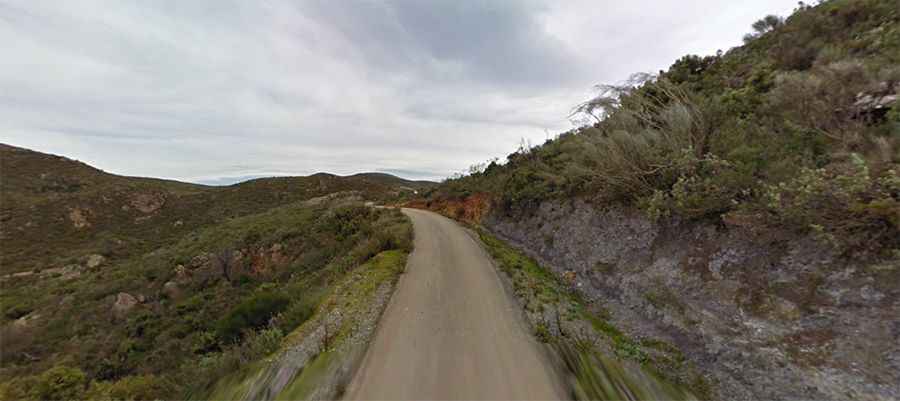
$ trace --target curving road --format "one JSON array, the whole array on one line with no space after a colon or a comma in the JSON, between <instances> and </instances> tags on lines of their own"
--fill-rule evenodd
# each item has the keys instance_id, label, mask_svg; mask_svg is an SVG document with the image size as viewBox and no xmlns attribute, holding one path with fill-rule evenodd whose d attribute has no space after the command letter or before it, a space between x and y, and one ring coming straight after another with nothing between
<instances>
[{"instance_id":1,"label":"curving road","mask_svg":"<svg viewBox=\"0 0 900 401\"><path fill-rule=\"evenodd\" d=\"M490 261L490 257L469 234L455 222L431 212L404 208L404 213L412 219L415 232L415 251L410 255L407 268L379 324L378 330L359 369L345 392L346 399L392 400L485 399L503 400L524 399L544 400L566 398L560 381L540 347L531 334L515 302L506 291Z\"/></svg>"}]
</instances>

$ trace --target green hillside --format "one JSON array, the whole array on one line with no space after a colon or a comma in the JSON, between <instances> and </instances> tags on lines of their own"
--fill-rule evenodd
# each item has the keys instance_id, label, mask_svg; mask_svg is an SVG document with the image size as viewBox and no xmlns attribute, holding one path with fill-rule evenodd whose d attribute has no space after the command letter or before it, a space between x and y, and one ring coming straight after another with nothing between
<instances>
[{"instance_id":1,"label":"green hillside","mask_svg":"<svg viewBox=\"0 0 900 401\"><path fill-rule=\"evenodd\" d=\"M0 399L119 399L182 398L189 394L202 396L216 378L278 349L281 339L311 317L336 282L383 251L394 250L404 257L394 259L401 265L411 246L411 225L397 210L364 207L364 201L397 202L432 184L383 175L289 177L260 179L225 187L212 187L155 179L115 176L70 159L0 144L2 178L0 273L0 357Z\"/></svg>"},{"instance_id":2,"label":"green hillside","mask_svg":"<svg viewBox=\"0 0 900 401\"><path fill-rule=\"evenodd\" d=\"M0 265L4 274L26 271L66 264L86 254L97 253L113 258L124 258L145 253L163 244L170 243L199 228L267 210L274 207L342 191L358 191L358 195L369 200L392 202L414 195L414 191L430 188L434 183L410 181L387 175L377 175L378 179L369 178L366 174L344 177L322 173L306 177L280 177L257 179L225 187L213 187L166 180L120 176L106 173L78 161L0 144L0 167L2 171L0 216L3 226L0 237L6 245L0 253Z\"/></svg>"},{"instance_id":3,"label":"green hillside","mask_svg":"<svg viewBox=\"0 0 900 401\"><path fill-rule=\"evenodd\" d=\"M572 116L593 122L533 148L522 147L504 162L474 166L475 173L448 181L427 196L432 203L464 198L473 194L486 194L506 213L528 212L545 200L578 197L599 205L625 205L637 207L653 218L716 220L739 224L800 231L813 230L845 252L882 253L900 247L900 99L900 2L893 0L832 0L813 6L801 4L789 18L767 17L754 24L743 45L713 56L685 56L657 75L636 75L627 84L599 86L598 96L578 106Z\"/></svg>"}]
</instances>

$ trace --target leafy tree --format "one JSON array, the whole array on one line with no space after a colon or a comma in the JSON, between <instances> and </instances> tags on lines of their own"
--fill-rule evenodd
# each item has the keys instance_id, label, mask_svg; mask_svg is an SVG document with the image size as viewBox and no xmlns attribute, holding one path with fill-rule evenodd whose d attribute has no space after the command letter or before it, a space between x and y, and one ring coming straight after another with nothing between
<instances>
[{"instance_id":1,"label":"leafy tree","mask_svg":"<svg viewBox=\"0 0 900 401\"><path fill-rule=\"evenodd\" d=\"M744 36L744 42L749 42L763 35L780 27L784 24L783 18L775 15L767 15L767 16L753 23L751 27L755 31Z\"/></svg>"}]
</instances>

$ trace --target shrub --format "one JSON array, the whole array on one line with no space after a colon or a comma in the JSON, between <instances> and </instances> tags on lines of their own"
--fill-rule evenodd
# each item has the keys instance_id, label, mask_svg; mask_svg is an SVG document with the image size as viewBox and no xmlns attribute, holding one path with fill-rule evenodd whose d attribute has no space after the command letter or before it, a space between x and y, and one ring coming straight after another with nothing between
<instances>
[{"instance_id":1,"label":"shrub","mask_svg":"<svg viewBox=\"0 0 900 401\"><path fill-rule=\"evenodd\" d=\"M114 382L93 382L86 394L86 399L90 400L107 401L127 401L156 400L165 399L171 392L173 384L159 378L153 375L138 375L136 376L128 376Z\"/></svg>"},{"instance_id":2,"label":"shrub","mask_svg":"<svg viewBox=\"0 0 900 401\"><path fill-rule=\"evenodd\" d=\"M27 400L34 399L34 395L30 392L36 387L37 377L33 376L26 376L24 377L19 377L6 381L0 383L0 399L5 400Z\"/></svg>"},{"instance_id":3,"label":"shrub","mask_svg":"<svg viewBox=\"0 0 900 401\"><path fill-rule=\"evenodd\" d=\"M245 364L258 358L275 352L279 347L284 336L283 332L279 328L275 327L255 332L248 336L242 345L233 351L238 353L241 363Z\"/></svg>"},{"instance_id":4,"label":"shrub","mask_svg":"<svg viewBox=\"0 0 900 401\"><path fill-rule=\"evenodd\" d=\"M308 320L315 313L318 299L303 299L297 300L291 303L284 312L279 315L276 322L277 327L284 332L287 333L298 327Z\"/></svg>"},{"instance_id":5,"label":"shrub","mask_svg":"<svg viewBox=\"0 0 900 401\"><path fill-rule=\"evenodd\" d=\"M770 114L783 116L788 123L792 123L844 145L852 145L858 143L865 121L857 117L858 111L854 104L857 100L857 95L873 89L877 84L877 79L865 69L860 61L842 61L815 68L808 72L791 72L780 75L777 79L777 84L770 96Z\"/></svg>"},{"instance_id":6,"label":"shrub","mask_svg":"<svg viewBox=\"0 0 900 401\"><path fill-rule=\"evenodd\" d=\"M277 328L271 328L250 333L243 343L224 347L221 352L216 352L205 354L197 361L189 361L181 366L179 378L185 381L180 383L186 388L188 395L205 394L205 390L218 379L239 370L250 362L275 352L280 345L284 337L282 331Z\"/></svg>"},{"instance_id":7,"label":"shrub","mask_svg":"<svg viewBox=\"0 0 900 401\"><path fill-rule=\"evenodd\" d=\"M64 366L56 366L41 374L35 382L34 386L31 390L31 395L40 400L54 400L65 401L81 399L83 398L87 381L86 375L80 370L76 368Z\"/></svg>"},{"instance_id":8,"label":"shrub","mask_svg":"<svg viewBox=\"0 0 900 401\"><path fill-rule=\"evenodd\" d=\"M354 234L368 227L367 223L373 212L370 208L362 206L353 205L351 206L340 206L335 208L321 223L328 232L333 232L340 242L350 237Z\"/></svg>"},{"instance_id":9,"label":"shrub","mask_svg":"<svg viewBox=\"0 0 900 401\"><path fill-rule=\"evenodd\" d=\"M638 204L653 220L675 215L690 218L700 218L724 212L733 207L741 196L749 194L753 179L747 172L736 168L734 163L719 158L711 154L699 159L693 157L687 152L682 158L682 173L669 190L657 189L650 195L639 200Z\"/></svg>"},{"instance_id":10,"label":"shrub","mask_svg":"<svg viewBox=\"0 0 900 401\"><path fill-rule=\"evenodd\" d=\"M259 328L267 324L272 317L286 308L289 303L289 299L285 296L281 294L273 292L260 292L252 296L248 299L242 302L233 309L224 317L217 322L216 327L216 335L223 343L230 343L239 339L244 330Z\"/></svg>"},{"instance_id":11,"label":"shrub","mask_svg":"<svg viewBox=\"0 0 900 401\"><path fill-rule=\"evenodd\" d=\"M32 312L34 308L33 306L29 304L27 300L15 300L14 303L8 304L4 303L3 308L3 315L8 319L13 320L18 319Z\"/></svg>"},{"instance_id":12,"label":"shrub","mask_svg":"<svg viewBox=\"0 0 900 401\"><path fill-rule=\"evenodd\" d=\"M900 200L896 199L900 191L900 179L895 170L888 170L879 178L872 178L866 161L852 153L850 162L817 169L803 169L795 179L768 187L765 195L767 211L778 221L796 227L807 227L819 233L823 239L845 248L864 247L877 248L900 238Z\"/></svg>"}]
</instances>

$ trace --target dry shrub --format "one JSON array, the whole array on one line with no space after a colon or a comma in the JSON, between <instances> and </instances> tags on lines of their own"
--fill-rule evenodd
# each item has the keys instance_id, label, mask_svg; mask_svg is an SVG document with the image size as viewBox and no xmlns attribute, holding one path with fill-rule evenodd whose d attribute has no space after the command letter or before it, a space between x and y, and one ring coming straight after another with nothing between
<instances>
[{"instance_id":1,"label":"dry shrub","mask_svg":"<svg viewBox=\"0 0 900 401\"><path fill-rule=\"evenodd\" d=\"M866 122L864 118L860 118L858 109L855 104L860 94L876 89L879 80L858 61L842 61L820 67L816 67L807 72L788 72L778 76L775 89L770 94L771 114L781 114L787 122L822 135L847 147L859 146Z\"/></svg>"}]
</instances>

